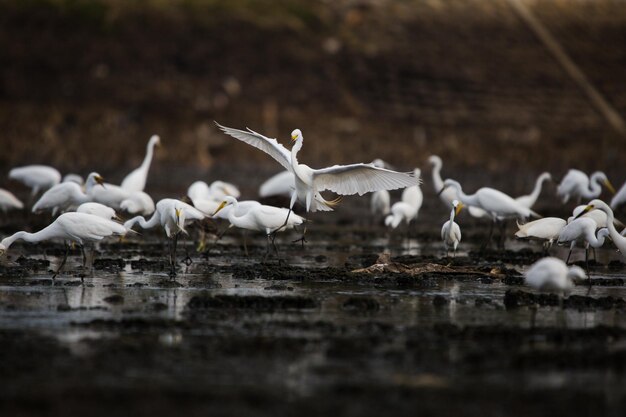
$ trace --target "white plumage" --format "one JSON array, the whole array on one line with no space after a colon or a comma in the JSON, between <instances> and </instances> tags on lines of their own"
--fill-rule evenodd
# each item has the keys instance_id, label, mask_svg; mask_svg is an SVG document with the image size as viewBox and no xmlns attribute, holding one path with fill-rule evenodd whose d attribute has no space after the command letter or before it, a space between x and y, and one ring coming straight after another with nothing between
<instances>
[{"instance_id":1,"label":"white plumage","mask_svg":"<svg viewBox=\"0 0 626 417\"><path fill-rule=\"evenodd\" d=\"M390 210L390 193L386 190L378 190L380 191L373 192L371 197L370 204L371 213L376 216L378 215L385 216L389 214Z\"/></svg>"},{"instance_id":2,"label":"white plumage","mask_svg":"<svg viewBox=\"0 0 626 417\"><path fill-rule=\"evenodd\" d=\"M45 192L33 206L31 211L34 213L41 211L51 210L53 217L59 211L65 211L73 208L92 199L92 193L95 186L103 181L99 174L93 172L87 177L86 188L86 193L81 186L74 182L63 182L54 186Z\"/></svg>"},{"instance_id":3,"label":"white plumage","mask_svg":"<svg viewBox=\"0 0 626 417\"><path fill-rule=\"evenodd\" d=\"M624 182L624 183L621 187L613 197L611 201L610 206L614 211L622 205L626 203L626 182Z\"/></svg>"},{"instance_id":4,"label":"white plumage","mask_svg":"<svg viewBox=\"0 0 626 417\"><path fill-rule=\"evenodd\" d=\"M94 215L108 220L117 219L117 216L115 210L99 203L91 202L87 202L80 205L76 210L77 213L84 213Z\"/></svg>"},{"instance_id":5,"label":"white plumage","mask_svg":"<svg viewBox=\"0 0 626 417\"><path fill-rule=\"evenodd\" d=\"M459 199L456 190L453 188L444 188L444 182L441 176L442 162L441 158L437 155L433 155L429 157L429 161L432 166L432 179L435 192L438 193L439 197L442 201L448 208L452 208L452 202Z\"/></svg>"},{"instance_id":6,"label":"white plumage","mask_svg":"<svg viewBox=\"0 0 626 417\"><path fill-rule=\"evenodd\" d=\"M152 198L148 194L143 191L135 191L130 193L128 197L120 203L120 209L127 212L131 214L138 214L144 216L151 215L155 210L155 204Z\"/></svg>"},{"instance_id":7,"label":"white plumage","mask_svg":"<svg viewBox=\"0 0 626 417\"><path fill-rule=\"evenodd\" d=\"M590 199L597 198L602 192L601 183L607 187L614 194L615 190L603 172L598 171L594 173L589 177L582 171L575 169L570 169L557 187L557 196L561 198L564 204L568 202L570 198L580 202L581 198Z\"/></svg>"},{"instance_id":8,"label":"white plumage","mask_svg":"<svg viewBox=\"0 0 626 417\"><path fill-rule=\"evenodd\" d=\"M530 194L522 196L515 198L516 201L522 205L530 209L534 206L541 192L543 183L551 180L551 174L547 172L543 172L537 179L533 190Z\"/></svg>"},{"instance_id":9,"label":"white plumage","mask_svg":"<svg viewBox=\"0 0 626 417\"><path fill-rule=\"evenodd\" d=\"M285 195L290 196L295 189L295 179L294 174L290 171L282 171L267 179L259 188L259 196L262 198L279 195Z\"/></svg>"},{"instance_id":10,"label":"white plumage","mask_svg":"<svg viewBox=\"0 0 626 417\"><path fill-rule=\"evenodd\" d=\"M547 257L541 259L528 268L524 273L525 280L526 284L537 290L546 291L553 291L562 292L570 290L573 286L573 279L585 279L586 275L583 269L577 266L568 267L562 260L552 257Z\"/></svg>"},{"instance_id":11,"label":"white plumage","mask_svg":"<svg viewBox=\"0 0 626 417\"><path fill-rule=\"evenodd\" d=\"M453 200L452 207L450 215L450 219L443 224L441 231L441 236L448 254L450 248L451 246L455 257L457 248L462 236L460 227L454 220L463 207L463 204L457 200Z\"/></svg>"},{"instance_id":12,"label":"white plumage","mask_svg":"<svg viewBox=\"0 0 626 417\"><path fill-rule=\"evenodd\" d=\"M120 186L124 190L129 192L144 191L147 179L153 156L155 146L160 146L160 137L157 135L153 135L149 140L146 149L146 154L141 166L135 169L124 178Z\"/></svg>"},{"instance_id":13,"label":"white plumage","mask_svg":"<svg viewBox=\"0 0 626 417\"><path fill-rule=\"evenodd\" d=\"M22 202L9 191L4 189L0 189L0 210L6 213L8 210L17 209L23 209L24 206Z\"/></svg>"},{"instance_id":14,"label":"white plumage","mask_svg":"<svg viewBox=\"0 0 626 417\"><path fill-rule=\"evenodd\" d=\"M515 234L516 237L521 238L525 238L543 240L546 247L552 246L553 242L558 239L558 237L562 229L567 223L564 219L553 217L547 217L523 224L517 224L519 230Z\"/></svg>"},{"instance_id":15,"label":"white plumage","mask_svg":"<svg viewBox=\"0 0 626 417\"><path fill-rule=\"evenodd\" d=\"M622 236L616 229L614 223L614 216L613 212L609 206L605 203L599 199L595 199L590 202L582 213L587 212L596 209L604 211L607 215L607 228L612 241L622 254L622 257L626 257L626 237Z\"/></svg>"},{"instance_id":16,"label":"white plumage","mask_svg":"<svg viewBox=\"0 0 626 417\"><path fill-rule=\"evenodd\" d=\"M31 188L31 193L34 197L39 191L44 191L52 187L61 181L61 175L58 170L52 167L43 165L30 165L26 166L14 168L9 172L9 178L19 181Z\"/></svg>"}]
</instances>

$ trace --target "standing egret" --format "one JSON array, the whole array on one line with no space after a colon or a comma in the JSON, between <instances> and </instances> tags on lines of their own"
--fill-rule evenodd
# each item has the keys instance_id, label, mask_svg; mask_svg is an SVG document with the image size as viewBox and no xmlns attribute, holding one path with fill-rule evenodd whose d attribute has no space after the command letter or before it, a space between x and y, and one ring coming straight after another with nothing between
<instances>
[{"instance_id":1,"label":"standing egret","mask_svg":"<svg viewBox=\"0 0 626 417\"><path fill-rule=\"evenodd\" d=\"M224 200L218 207L214 215L218 215L223 208L228 206L232 206L228 214L228 220L233 226L244 229L264 232L267 237L267 242L266 253L264 259L264 263L269 255L270 247L270 242L278 258L278 252L273 237L276 232L288 229L303 223L305 219L293 213L288 218L287 224L285 225L285 219L289 210L285 208L281 208L265 205L250 206L245 212L240 211L238 206L239 204L234 197L227 196Z\"/></svg>"},{"instance_id":2,"label":"standing egret","mask_svg":"<svg viewBox=\"0 0 626 417\"><path fill-rule=\"evenodd\" d=\"M415 209L416 213L415 217L416 217L422 205L423 201L423 194L419 186L421 170L419 168L415 168L413 174L415 179L414 185L404 189L401 197L402 201L412 205Z\"/></svg>"},{"instance_id":3,"label":"standing egret","mask_svg":"<svg viewBox=\"0 0 626 417\"><path fill-rule=\"evenodd\" d=\"M99 203L91 202L87 202L80 205L76 210L77 213L84 213L93 215L109 220L120 220L117 215L114 209Z\"/></svg>"},{"instance_id":4,"label":"standing egret","mask_svg":"<svg viewBox=\"0 0 626 417\"><path fill-rule=\"evenodd\" d=\"M4 254L13 243L17 240L22 240L33 243L50 240L60 240L64 241L66 251L63 259L58 269L52 276L53 280L63 267L68 256L69 248L68 242L72 242L80 246L83 251L83 267L85 267L86 261L86 257L84 253L84 245L97 242L106 237L117 235L123 236L127 233L127 229L120 224L91 214L70 212L60 215L53 223L36 233L30 233L23 231L18 232L4 239L0 243L0 255Z\"/></svg>"},{"instance_id":5,"label":"standing egret","mask_svg":"<svg viewBox=\"0 0 626 417\"><path fill-rule=\"evenodd\" d=\"M626 181L613 197L611 201L610 206L612 210L616 210L618 208L622 205L626 203Z\"/></svg>"},{"instance_id":6,"label":"standing egret","mask_svg":"<svg viewBox=\"0 0 626 417\"><path fill-rule=\"evenodd\" d=\"M148 194L143 191L135 191L130 193L128 197L120 203L120 209L127 212L131 214L138 214L144 216L151 215L155 210L155 204L152 198Z\"/></svg>"},{"instance_id":7,"label":"standing egret","mask_svg":"<svg viewBox=\"0 0 626 417\"><path fill-rule=\"evenodd\" d=\"M160 137L157 135L153 135L149 140L146 149L146 155L141 165L126 176L121 183L121 188L128 192L141 191L145 189L148 174L152 160L155 146L160 146Z\"/></svg>"},{"instance_id":8,"label":"standing egret","mask_svg":"<svg viewBox=\"0 0 626 417\"><path fill-rule=\"evenodd\" d=\"M575 169L570 169L557 187L557 196L561 198L564 204L568 202L570 198L575 199L579 203L581 198L590 199L596 198L600 195L602 190L600 182L611 192L615 195L615 189L609 181L606 175L602 172L598 171L594 173L589 177L582 171Z\"/></svg>"},{"instance_id":9,"label":"standing egret","mask_svg":"<svg viewBox=\"0 0 626 417\"><path fill-rule=\"evenodd\" d=\"M396 228L403 222L408 226L412 220L416 218L417 214L417 211L414 206L409 203L402 201L400 201L395 203L391 206L390 213L385 219L385 225L394 229Z\"/></svg>"},{"instance_id":10,"label":"standing egret","mask_svg":"<svg viewBox=\"0 0 626 417\"><path fill-rule=\"evenodd\" d=\"M11 169L9 173L9 178L19 181L31 188L31 197L33 197L40 191L49 189L61 181L61 175L58 170L52 167L43 165L28 165Z\"/></svg>"},{"instance_id":11,"label":"standing egret","mask_svg":"<svg viewBox=\"0 0 626 417\"><path fill-rule=\"evenodd\" d=\"M563 228L567 223L564 219L553 217L548 217L522 224L517 223L517 224L519 230L514 234L518 238L524 238L544 240L544 249L546 250L550 248L555 240L557 240L560 233Z\"/></svg>"},{"instance_id":12,"label":"standing egret","mask_svg":"<svg viewBox=\"0 0 626 417\"><path fill-rule=\"evenodd\" d=\"M454 256L455 258L457 247L461 240L461 230L458 224L454 221L455 217L459 214L463 207L464 207L462 203L457 200L453 200L452 205L453 206L450 213L450 219L443 224L441 231L441 237L444 243L446 250L446 256L449 257L449 248L452 247Z\"/></svg>"},{"instance_id":13,"label":"standing egret","mask_svg":"<svg viewBox=\"0 0 626 417\"><path fill-rule=\"evenodd\" d=\"M563 227L559 235L557 243L560 245L570 243L570 248L566 262L568 264L573 249L578 241L579 242L583 243L585 250L585 261L588 269L588 251L589 247L598 248L604 244L605 239L609 234L609 230L605 228L600 229L596 235L597 226L596 222L590 218L577 218Z\"/></svg>"},{"instance_id":14,"label":"standing egret","mask_svg":"<svg viewBox=\"0 0 626 417\"><path fill-rule=\"evenodd\" d=\"M622 236L616 229L614 223L614 216L613 212L609 206L601 200L597 199L593 199L587 206L582 213L596 209L604 211L607 215L607 226L611 239L615 245L621 253L622 257L626 257L626 237ZM578 215L581 216L582 214Z\"/></svg>"},{"instance_id":15,"label":"standing egret","mask_svg":"<svg viewBox=\"0 0 626 417\"><path fill-rule=\"evenodd\" d=\"M516 201L526 207L531 208L534 206L541 192L543 183L551 180L551 174L547 172L542 172L536 180L534 189L530 194L522 196L515 198Z\"/></svg>"},{"instance_id":16,"label":"standing egret","mask_svg":"<svg viewBox=\"0 0 626 417\"><path fill-rule=\"evenodd\" d=\"M98 174L93 172L87 177L86 188L86 192L84 192L80 185L74 182L64 182L56 185L46 191L32 207L32 212L35 213L46 210L52 210L53 217L59 211L64 211L77 206L83 203L91 200L93 190L96 185L103 183L103 178Z\"/></svg>"},{"instance_id":17,"label":"standing egret","mask_svg":"<svg viewBox=\"0 0 626 417\"><path fill-rule=\"evenodd\" d=\"M187 234L185 227L186 224L196 220L201 220L205 218L204 214L192 206L179 200L166 198L159 201L156 205L156 210L150 219L147 222L143 216L137 216L125 222L124 227L130 230L135 224L139 224L143 229L148 229L160 225L164 228L166 234L170 241L169 262L170 260L170 276L176 276L176 252L178 236L181 232Z\"/></svg>"},{"instance_id":18,"label":"standing egret","mask_svg":"<svg viewBox=\"0 0 626 417\"><path fill-rule=\"evenodd\" d=\"M542 291L554 291L563 293L574 287L573 279L585 279L586 275L582 268L575 266L568 267L562 260L554 257L547 257L539 260L532 265L524 272L524 276L526 284L535 289Z\"/></svg>"},{"instance_id":19,"label":"standing egret","mask_svg":"<svg viewBox=\"0 0 626 417\"><path fill-rule=\"evenodd\" d=\"M5 214L8 210L17 209L23 209L24 206L22 202L9 191L4 189L0 189L0 208Z\"/></svg>"},{"instance_id":20,"label":"standing egret","mask_svg":"<svg viewBox=\"0 0 626 417\"><path fill-rule=\"evenodd\" d=\"M384 216L388 215L390 211L390 193L386 190L382 190L373 192L371 197L370 204L370 208L372 215L377 216L379 215Z\"/></svg>"},{"instance_id":21,"label":"standing egret","mask_svg":"<svg viewBox=\"0 0 626 417\"><path fill-rule=\"evenodd\" d=\"M324 211L331 211L338 201L326 201L319 193L325 190L330 190L341 195L363 194L384 189L391 190L415 185L416 180L411 173L403 173L375 167L374 165L361 163L348 165L338 165L321 169L313 169L304 164L300 164L297 159L297 155L303 145L303 133L298 129L292 130L291 139L294 144L290 152L274 139L269 138L251 130L245 131L225 127L216 123L219 128L227 134L267 153L295 176L295 189L292 193L291 200L284 225L286 226L296 200L303 204L307 212Z\"/></svg>"}]
</instances>

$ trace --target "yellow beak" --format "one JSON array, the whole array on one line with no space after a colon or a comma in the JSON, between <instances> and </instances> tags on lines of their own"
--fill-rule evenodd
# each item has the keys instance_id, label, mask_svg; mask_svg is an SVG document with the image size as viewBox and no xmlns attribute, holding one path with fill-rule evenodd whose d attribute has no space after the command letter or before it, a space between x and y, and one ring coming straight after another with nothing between
<instances>
[{"instance_id":1,"label":"yellow beak","mask_svg":"<svg viewBox=\"0 0 626 417\"><path fill-rule=\"evenodd\" d=\"M455 212L455 216L458 216L464 206L463 203L459 203L456 208Z\"/></svg>"},{"instance_id":2,"label":"yellow beak","mask_svg":"<svg viewBox=\"0 0 626 417\"><path fill-rule=\"evenodd\" d=\"M604 180L604 184L609 191L613 194L617 193L615 189L608 179L605 182Z\"/></svg>"},{"instance_id":3,"label":"yellow beak","mask_svg":"<svg viewBox=\"0 0 626 417\"><path fill-rule=\"evenodd\" d=\"M291 136L292 142L295 142L297 139L297 135L293 135Z\"/></svg>"},{"instance_id":4,"label":"yellow beak","mask_svg":"<svg viewBox=\"0 0 626 417\"><path fill-rule=\"evenodd\" d=\"M577 219L581 217L587 213L595 208L593 205L588 205L574 218Z\"/></svg>"},{"instance_id":5,"label":"yellow beak","mask_svg":"<svg viewBox=\"0 0 626 417\"><path fill-rule=\"evenodd\" d=\"M227 202L225 201L223 201L218 207L214 213L213 213L211 217L213 217L226 206Z\"/></svg>"}]
</instances>

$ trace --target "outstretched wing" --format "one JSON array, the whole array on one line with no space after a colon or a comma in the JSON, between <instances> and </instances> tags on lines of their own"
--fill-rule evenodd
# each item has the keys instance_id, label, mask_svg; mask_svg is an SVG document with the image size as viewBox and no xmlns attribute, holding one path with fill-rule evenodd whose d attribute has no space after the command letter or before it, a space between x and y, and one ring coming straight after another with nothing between
<instances>
[{"instance_id":1,"label":"outstretched wing","mask_svg":"<svg viewBox=\"0 0 626 417\"><path fill-rule=\"evenodd\" d=\"M337 165L323 169L313 170L313 178L314 186L316 191L330 190L341 195L363 194L381 190L390 190L418 185L422 182L411 173L403 173L376 167L370 164L358 163L360 164L342 165Z\"/></svg>"},{"instance_id":2,"label":"outstretched wing","mask_svg":"<svg viewBox=\"0 0 626 417\"><path fill-rule=\"evenodd\" d=\"M216 122L214 123L225 133L233 137L259 149L268 154L283 166L286 170L291 170L291 154L285 147L278 143L276 139L266 137L248 128L247 131L225 127Z\"/></svg>"}]
</instances>

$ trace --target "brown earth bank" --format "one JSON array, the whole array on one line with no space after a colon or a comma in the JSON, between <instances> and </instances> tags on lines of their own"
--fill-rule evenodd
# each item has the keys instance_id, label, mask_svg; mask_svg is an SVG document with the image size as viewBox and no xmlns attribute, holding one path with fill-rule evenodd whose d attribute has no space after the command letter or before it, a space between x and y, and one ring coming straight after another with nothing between
<instances>
[{"instance_id":1,"label":"brown earth bank","mask_svg":"<svg viewBox=\"0 0 626 417\"><path fill-rule=\"evenodd\" d=\"M370 160L378 156L404 169L423 164L428 154L439 153L453 173L509 173L502 182L524 176L524 181L545 168L560 176L567 168L604 169L619 182L623 179L624 137L614 131L505 1L452 0L448 1L323 1L283 0L271 2L199 0L126 2L121 0L0 0L0 162L3 173L16 164L49 163L67 171L99 171L115 173L139 164L149 135L161 134L167 152L159 153L153 174L167 180L172 168L198 172L209 167L250 166L275 167L268 157L217 132L212 120L236 127L248 127L284 139L295 126L302 129L306 140L303 161L315 165ZM626 63L626 9L622 1L523 1L531 11L542 21L598 90L620 114L626 110L626 82L622 74Z\"/></svg>"}]
</instances>

